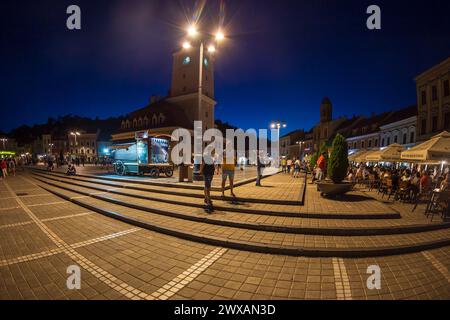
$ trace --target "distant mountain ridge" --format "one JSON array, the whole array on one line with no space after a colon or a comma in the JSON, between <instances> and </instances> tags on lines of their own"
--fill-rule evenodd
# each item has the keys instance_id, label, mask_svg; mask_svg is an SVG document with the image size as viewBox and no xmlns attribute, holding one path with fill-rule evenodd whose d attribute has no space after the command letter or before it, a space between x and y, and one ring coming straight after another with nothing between
<instances>
[{"instance_id":1,"label":"distant mountain ridge","mask_svg":"<svg viewBox=\"0 0 450 320\"><path fill-rule=\"evenodd\" d=\"M125 116L117 117L112 117L105 119L83 117L70 114L56 118L49 117L46 124L36 124L32 126L24 125L14 129L8 134L4 134L2 135L16 140L19 145L30 144L34 142L38 138L45 134L51 134L54 139L63 138L72 131L83 131L90 133L100 132L99 141L107 141L111 139L111 134L115 132L120 126L122 121L126 118ZM222 122L220 119L215 121L216 126L221 132L225 133L226 129L234 129L236 128L226 122Z\"/></svg>"}]
</instances>

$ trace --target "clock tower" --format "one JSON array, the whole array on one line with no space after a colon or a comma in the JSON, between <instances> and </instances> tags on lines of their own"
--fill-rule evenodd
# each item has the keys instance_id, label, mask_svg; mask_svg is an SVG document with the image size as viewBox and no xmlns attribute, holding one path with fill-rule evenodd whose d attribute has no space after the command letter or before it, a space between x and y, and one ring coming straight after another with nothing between
<instances>
[{"instance_id":1,"label":"clock tower","mask_svg":"<svg viewBox=\"0 0 450 320\"><path fill-rule=\"evenodd\" d=\"M214 99L214 58L205 48L202 55L200 51L200 46L194 46L188 49L181 49L173 54L172 80L170 92L169 96L167 100L172 103L182 106L186 114L193 124L193 122L199 120L203 122L203 130L214 128L214 110L216 103ZM201 84L202 90L201 101L199 105L199 88ZM200 71L203 75L200 83ZM200 61L201 54L204 58Z\"/></svg>"}]
</instances>

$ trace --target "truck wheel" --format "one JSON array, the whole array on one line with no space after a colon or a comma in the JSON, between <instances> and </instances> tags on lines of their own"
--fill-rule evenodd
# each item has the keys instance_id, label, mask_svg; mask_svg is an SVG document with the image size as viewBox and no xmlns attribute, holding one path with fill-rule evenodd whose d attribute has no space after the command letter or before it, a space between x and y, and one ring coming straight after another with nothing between
<instances>
[{"instance_id":1,"label":"truck wheel","mask_svg":"<svg viewBox=\"0 0 450 320\"><path fill-rule=\"evenodd\" d=\"M160 173L159 169L155 168L152 168L150 171L150 176L153 178L158 178L160 174Z\"/></svg>"},{"instance_id":2,"label":"truck wheel","mask_svg":"<svg viewBox=\"0 0 450 320\"><path fill-rule=\"evenodd\" d=\"M169 178L173 176L174 172L173 168L167 168L165 172L166 177L170 177Z\"/></svg>"},{"instance_id":3,"label":"truck wheel","mask_svg":"<svg viewBox=\"0 0 450 320\"><path fill-rule=\"evenodd\" d=\"M125 164L121 161L117 161L114 165L114 170L117 175L119 175L124 176L126 173L126 168Z\"/></svg>"}]
</instances>

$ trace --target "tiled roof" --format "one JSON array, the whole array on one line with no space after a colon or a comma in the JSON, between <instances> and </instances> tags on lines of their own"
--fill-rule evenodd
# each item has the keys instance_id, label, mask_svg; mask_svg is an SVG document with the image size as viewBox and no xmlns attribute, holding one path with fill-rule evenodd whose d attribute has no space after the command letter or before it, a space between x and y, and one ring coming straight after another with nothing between
<instances>
[{"instance_id":1,"label":"tiled roof","mask_svg":"<svg viewBox=\"0 0 450 320\"><path fill-rule=\"evenodd\" d=\"M391 112L390 116L386 119L383 121L381 125L385 125L391 123L392 123L406 119L415 116L417 116L417 106L413 105L396 111Z\"/></svg>"},{"instance_id":2,"label":"tiled roof","mask_svg":"<svg viewBox=\"0 0 450 320\"><path fill-rule=\"evenodd\" d=\"M178 105L170 103L165 100L161 100L150 104L143 108L137 110L127 115L125 121L128 120L132 122L135 119L139 120L139 118L144 119L146 116L150 123L155 114L158 118L161 113L164 117L164 122L153 128L168 127L175 127L192 128L193 124L189 121L187 116L186 116L184 108ZM129 129L124 129L120 128L117 132L131 131ZM144 129L142 128L131 128L134 130ZM150 125L151 129L153 127Z\"/></svg>"}]
</instances>

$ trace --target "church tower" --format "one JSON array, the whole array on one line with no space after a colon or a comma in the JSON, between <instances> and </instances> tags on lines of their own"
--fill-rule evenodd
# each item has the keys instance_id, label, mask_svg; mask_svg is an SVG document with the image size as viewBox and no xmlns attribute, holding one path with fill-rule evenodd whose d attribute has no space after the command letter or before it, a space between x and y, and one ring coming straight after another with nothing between
<instances>
[{"instance_id":1,"label":"church tower","mask_svg":"<svg viewBox=\"0 0 450 320\"><path fill-rule=\"evenodd\" d=\"M214 57L205 48L202 54L200 51L200 46L193 46L188 49L184 48L174 53L173 57L172 80L168 101L181 106L192 123L197 120L203 121L203 130L214 128L214 124L215 116L214 111L216 103L214 99ZM202 89L201 104L199 108L199 91L200 71L202 74L201 85ZM204 57L200 62L201 53ZM202 69L200 70L200 64Z\"/></svg>"},{"instance_id":2,"label":"church tower","mask_svg":"<svg viewBox=\"0 0 450 320\"><path fill-rule=\"evenodd\" d=\"M322 102L320 108L320 122L323 123L332 121L332 104L329 98L327 97L325 97Z\"/></svg>"}]
</instances>

